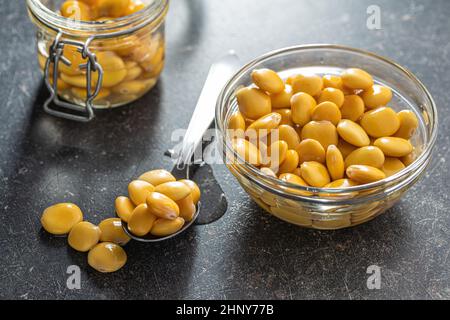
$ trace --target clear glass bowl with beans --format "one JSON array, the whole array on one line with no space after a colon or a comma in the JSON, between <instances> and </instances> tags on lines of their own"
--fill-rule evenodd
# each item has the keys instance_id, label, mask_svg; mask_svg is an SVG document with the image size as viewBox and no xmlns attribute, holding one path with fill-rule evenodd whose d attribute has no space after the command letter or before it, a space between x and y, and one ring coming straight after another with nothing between
<instances>
[{"instance_id":1,"label":"clear glass bowl with beans","mask_svg":"<svg viewBox=\"0 0 450 320\"><path fill-rule=\"evenodd\" d=\"M365 51L336 45L306 45L287 48L268 53L248 63L230 79L218 99L216 109L216 128L226 165L245 190L261 208L287 222L316 229L337 229L357 225L370 220L390 208L420 177L429 163L437 132L437 115L434 101L425 87L412 73L390 60Z\"/></svg>"},{"instance_id":2,"label":"clear glass bowl with beans","mask_svg":"<svg viewBox=\"0 0 450 320\"><path fill-rule=\"evenodd\" d=\"M164 35L164 21L168 8L168 0L81 0L77 1L39 0L27 0L30 18L37 27L37 55L39 67L48 79L49 90L54 90L56 97L72 105L84 106L88 103L94 108L110 108L120 106L136 100L150 90L156 83L164 67L165 40ZM62 105L58 99L54 99L57 105ZM56 55L58 59L56 72L55 67ZM89 72L90 80L86 79Z\"/></svg>"}]
</instances>

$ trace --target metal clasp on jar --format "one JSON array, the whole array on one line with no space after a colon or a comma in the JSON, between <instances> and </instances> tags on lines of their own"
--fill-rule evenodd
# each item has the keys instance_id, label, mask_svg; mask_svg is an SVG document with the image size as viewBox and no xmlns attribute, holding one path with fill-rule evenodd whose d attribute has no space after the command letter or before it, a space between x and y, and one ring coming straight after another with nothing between
<instances>
[{"instance_id":1,"label":"metal clasp on jar","mask_svg":"<svg viewBox=\"0 0 450 320\"><path fill-rule=\"evenodd\" d=\"M44 75L45 82L50 92L50 96L44 104L44 110L48 113L52 115L72 120L86 122L94 118L93 101L98 94L101 88L103 77L103 70L101 66L97 61L96 55L89 50L89 45L95 37L90 37L84 42L66 39L62 39L63 32L59 31L49 50L49 56L46 61ZM72 62L63 56L64 45L69 45L76 47L83 59L87 59L87 62L77 66L82 70L86 70L86 98L84 106L79 105L60 100L57 93L58 67L60 61L67 66L71 66ZM91 81L93 72L98 72L98 78L93 91ZM50 65L53 65L53 72L50 71ZM59 109L52 107L52 104L56 105Z\"/></svg>"}]
</instances>

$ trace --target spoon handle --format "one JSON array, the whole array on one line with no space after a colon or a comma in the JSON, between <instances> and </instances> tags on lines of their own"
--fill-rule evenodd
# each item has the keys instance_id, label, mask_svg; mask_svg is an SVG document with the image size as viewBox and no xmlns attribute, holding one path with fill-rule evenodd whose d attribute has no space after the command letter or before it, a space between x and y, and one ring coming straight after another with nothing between
<instances>
[{"instance_id":1,"label":"spoon handle","mask_svg":"<svg viewBox=\"0 0 450 320\"><path fill-rule=\"evenodd\" d=\"M225 84L239 67L239 60L234 51L229 51L228 53L211 65L208 75L198 100L187 130L183 140L181 148L177 155L178 157L176 167L179 169L184 169L185 165L190 163L195 151L202 139L203 135L211 124L214 118L216 101L221 91Z\"/></svg>"}]
</instances>

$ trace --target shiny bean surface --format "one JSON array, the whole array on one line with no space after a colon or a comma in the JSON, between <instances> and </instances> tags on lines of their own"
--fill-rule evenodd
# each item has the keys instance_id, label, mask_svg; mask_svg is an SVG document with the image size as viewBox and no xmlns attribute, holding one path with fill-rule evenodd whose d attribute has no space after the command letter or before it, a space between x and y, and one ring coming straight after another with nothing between
<instances>
[{"instance_id":1,"label":"shiny bean surface","mask_svg":"<svg viewBox=\"0 0 450 320\"><path fill-rule=\"evenodd\" d=\"M385 157L382 151L378 147L372 146L366 146L357 149L349 154L345 159L345 166L346 168L352 165L366 165L378 168L381 168L385 160Z\"/></svg>"},{"instance_id":2,"label":"shiny bean surface","mask_svg":"<svg viewBox=\"0 0 450 320\"><path fill-rule=\"evenodd\" d=\"M320 103L315 107L313 109L311 115L311 119L315 121L328 121L332 123L332 124L336 126L341 119L341 113L338 107L335 103L329 101L325 101L325 102Z\"/></svg>"},{"instance_id":3,"label":"shiny bean surface","mask_svg":"<svg viewBox=\"0 0 450 320\"><path fill-rule=\"evenodd\" d=\"M362 92L361 97L363 100L366 107L370 109L376 108L382 106L384 106L388 104L392 98L392 93L391 89L385 86L377 85L376 84Z\"/></svg>"},{"instance_id":4,"label":"shiny bean surface","mask_svg":"<svg viewBox=\"0 0 450 320\"><path fill-rule=\"evenodd\" d=\"M100 241L105 242L111 242L122 246L126 244L131 240L129 236L123 231L121 219L117 218L107 218L100 222L98 226L101 231Z\"/></svg>"},{"instance_id":5,"label":"shiny bean surface","mask_svg":"<svg viewBox=\"0 0 450 320\"><path fill-rule=\"evenodd\" d=\"M338 148L334 145L330 145L327 150L326 153L326 165L331 178L331 180L335 180L342 179L344 175L344 160L342 155Z\"/></svg>"},{"instance_id":6,"label":"shiny bean surface","mask_svg":"<svg viewBox=\"0 0 450 320\"><path fill-rule=\"evenodd\" d=\"M172 220L176 219L179 215L179 208L175 201L163 194L156 192L152 192L147 196L146 203L148 206L149 212L159 218L167 219Z\"/></svg>"},{"instance_id":7,"label":"shiny bean surface","mask_svg":"<svg viewBox=\"0 0 450 320\"><path fill-rule=\"evenodd\" d=\"M360 147L366 146L370 144L370 140L369 137L362 127L356 123L348 119L344 119L338 122L337 131L340 137L347 142L355 146Z\"/></svg>"},{"instance_id":8,"label":"shiny bean surface","mask_svg":"<svg viewBox=\"0 0 450 320\"><path fill-rule=\"evenodd\" d=\"M419 122L414 112L410 110L403 110L397 113L400 123L399 129L398 129L394 135L394 136L399 137L404 139L408 139L412 137L415 131L418 127L419 126Z\"/></svg>"},{"instance_id":9,"label":"shiny bean surface","mask_svg":"<svg viewBox=\"0 0 450 320\"><path fill-rule=\"evenodd\" d=\"M302 128L301 132L301 136L302 140L307 139L313 139L318 141L322 145L325 150L327 149L329 145L337 145L338 141L338 136L336 128L331 122L327 121L311 121Z\"/></svg>"},{"instance_id":10,"label":"shiny bean surface","mask_svg":"<svg viewBox=\"0 0 450 320\"><path fill-rule=\"evenodd\" d=\"M143 236L149 233L153 225L157 218L154 214L151 213L149 209L147 204L144 203L137 206L133 212L130 219L128 223L128 230L132 233L137 236Z\"/></svg>"},{"instance_id":11,"label":"shiny bean surface","mask_svg":"<svg viewBox=\"0 0 450 320\"><path fill-rule=\"evenodd\" d=\"M340 110L343 119L348 119L355 122L356 121L363 115L365 108L362 98L357 95L348 95L344 97L344 101Z\"/></svg>"},{"instance_id":12,"label":"shiny bean surface","mask_svg":"<svg viewBox=\"0 0 450 320\"><path fill-rule=\"evenodd\" d=\"M181 179L179 181L185 184L191 189L191 193L193 201L196 206L199 201L201 196L201 192L199 186L194 181L187 179Z\"/></svg>"},{"instance_id":13,"label":"shiny bean surface","mask_svg":"<svg viewBox=\"0 0 450 320\"><path fill-rule=\"evenodd\" d=\"M144 173L139 176L138 180L141 180L147 182L156 187L157 186L163 183L176 181L176 179L171 173L166 170L162 169L154 169L156 170L151 170Z\"/></svg>"},{"instance_id":14,"label":"shiny bean surface","mask_svg":"<svg viewBox=\"0 0 450 320\"><path fill-rule=\"evenodd\" d=\"M409 154L413 151L413 147L411 143L407 140L402 138L394 137L383 137L378 139L374 141L374 146L380 148L385 155L391 157L401 157L405 156Z\"/></svg>"},{"instance_id":15,"label":"shiny bean surface","mask_svg":"<svg viewBox=\"0 0 450 320\"><path fill-rule=\"evenodd\" d=\"M123 221L128 222L134 209L135 209L135 206L131 200L127 197L123 196L120 196L115 199L115 209L116 213Z\"/></svg>"},{"instance_id":16,"label":"shiny bean surface","mask_svg":"<svg viewBox=\"0 0 450 320\"><path fill-rule=\"evenodd\" d=\"M281 116L279 113L273 112L272 112L256 120L250 125L248 127L246 131L246 135L250 137L255 133L259 137L267 135L270 131L271 130L277 128L281 120Z\"/></svg>"},{"instance_id":17,"label":"shiny bean surface","mask_svg":"<svg viewBox=\"0 0 450 320\"><path fill-rule=\"evenodd\" d=\"M171 182L166 182L159 185L155 187L155 192L158 192L167 196L173 200L176 201L180 200L186 197L191 194L191 189L187 185L182 182L178 181L169 181Z\"/></svg>"},{"instance_id":18,"label":"shiny bean surface","mask_svg":"<svg viewBox=\"0 0 450 320\"><path fill-rule=\"evenodd\" d=\"M300 164L307 161L314 161L324 163L326 154L325 150L321 144L317 140L311 139L303 139L300 143L296 149L299 156L299 162Z\"/></svg>"},{"instance_id":19,"label":"shiny bean surface","mask_svg":"<svg viewBox=\"0 0 450 320\"><path fill-rule=\"evenodd\" d=\"M385 173L386 177L392 176L393 175L405 168L405 166L401 160L397 158L387 157L386 158L381 168L381 170Z\"/></svg>"},{"instance_id":20,"label":"shiny bean surface","mask_svg":"<svg viewBox=\"0 0 450 320\"><path fill-rule=\"evenodd\" d=\"M236 92L236 96L240 112L242 113L244 117L255 120L260 118L265 115L271 112L271 100L269 96L263 91L259 89L249 87L245 87L240 89Z\"/></svg>"},{"instance_id":21,"label":"shiny bean surface","mask_svg":"<svg viewBox=\"0 0 450 320\"><path fill-rule=\"evenodd\" d=\"M180 217L184 219L186 221L190 221L192 220L194 216L196 211L196 207L194 203L193 198L191 194L188 195L188 196L180 200L176 201L177 204L179 208L180 213Z\"/></svg>"},{"instance_id":22,"label":"shiny bean surface","mask_svg":"<svg viewBox=\"0 0 450 320\"><path fill-rule=\"evenodd\" d=\"M333 103L339 108L341 108L344 102L344 93L339 89L331 87L327 87L322 90L318 99L319 104L323 102L328 101Z\"/></svg>"},{"instance_id":23,"label":"shiny bean surface","mask_svg":"<svg viewBox=\"0 0 450 320\"><path fill-rule=\"evenodd\" d=\"M154 191L155 187L151 184L145 181L141 180L133 180L128 186L128 190L129 196L131 200L136 206L140 204L145 203L147 197L150 193Z\"/></svg>"},{"instance_id":24,"label":"shiny bean surface","mask_svg":"<svg viewBox=\"0 0 450 320\"><path fill-rule=\"evenodd\" d=\"M298 166L299 162L299 157L298 153L294 150L291 149L286 152L286 154L285 158L281 164L278 171L278 174L287 173L289 173L293 171Z\"/></svg>"},{"instance_id":25,"label":"shiny bean surface","mask_svg":"<svg viewBox=\"0 0 450 320\"><path fill-rule=\"evenodd\" d=\"M313 74L300 74L293 77L291 85L294 93L303 92L313 96L319 95L323 87L323 81L321 77Z\"/></svg>"},{"instance_id":26,"label":"shiny bean surface","mask_svg":"<svg viewBox=\"0 0 450 320\"><path fill-rule=\"evenodd\" d=\"M83 215L79 207L74 204L70 203L59 203L49 207L45 209L41 217L41 223L43 228L48 232L52 234L59 235L63 235L69 233L72 227L83 220Z\"/></svg>"},{"instance_id":27,"label":"shiny bean surface","mask_svg":"<svg viewBox=\"0 0 450 320\"><path fill-rule=\"evenodd\" d=\"M327 168L322 164L318 162L314 161L309 161L301 164L300 168L301 170L301 177L310 185L316 187L322 187L330 182L330 177Z\"/></svg>"},{"instance_id":28,"label":"shiny bean surface","mask_svg":"<svg viewBox=\"0 0 450 320\"><path fill-rule=\"evenodd\" d=\"M316 101L312 96L304 92L300 92L293 95L291 99L291 117L293 122L298 125L303 126L307 124L311 119L311 115L313 110L316 105Z\"/></svg>"},{"instance_id":29,"label":"shiny bean surface","mask_svg":"<svg viewBox=\"0 0 450 320\"><path fill-rule=\"evenodd\" d=\"M297 147L300 143L300 138L298 134L295 129L291 126L287 125L280 125L278 128L278 136L279 140L281 140L285 141L288 145L289 149L296 149Z\"/></svg>"},{"instance_id":30,"label":"shiny bean surface","mask_svg":"<svg viewBox=\"0 0 450 320\"><path fill-rule=\"evenodd\" d=\"M109 242L103 242L98 244L89 251L88 256L88 264L97 271L105 273L114 272L118 270L124 266L127 260L127 256L123 248L116 244Z\"/></svg>"},{"instance_id":31,"label":"shiny bean surface","mask_svg":"<svg viewBox=\"0 0 450 320\"><path fill-rule=\"evenodd\" d=\"M89 222L85 221L81 221L72 227L69 233L68 238L68 244L74 249L81 252L86 252L96 245L100 239L101 232L100 228Z\"/></svg>"},{"instance_id":32,"label":"shiny bean surface","mask_svg":"<svg viewBox=\"0 0 450 320\"><path fill-rule=\"evenodd\" d=\"M347 176L352 180L356 181L357 183L364 184L374 182L386 178L384 172L377 168L369 166L363 165L352 165L347 168L346 171Z\"/></svg>"},{"instance_id":33,"label":"shiny bean surface","mask_svg":"<svg viewBox=\"0 0 450 320\"><path fill-rule=\"evenodd\" d=\"M183 226L185 222L185 221L182 217L178 217L173 220L160 219L156 220L152 228L151 233L152 234L156 236L167 236L172 234L180 230Z\"/></svg>"},{"instance_id":34,"label":"shiny bean surface","mask_svg":"<svg viewBox=\"0 0 450 320\"><path fill-rule=\"evenodd\" d=\"M245 161L257 166L259 166L261 162L261 155L259 150L257 146L246 140L241 138L235 138L237 139L233 139L232 144L233 148L241 158L243 158Z\"/></svg>"},{"instance_id":35,"label":"shiny bean surface","mask_svg":"<svg viewBox=\"0 0 450 320\"><path fill-rule=\"evenodd\" d=\"M355 68L350 68L341 73L341 77L344 85L349 88L354 89L366 89L370 88L373 84L373 80L372 76L365 71L361 69Z\"/></svg>"},{"instance_id":36,"label":"shiny bean surface","mask_svg":"<svg viewBox=\"0 0 450 320\"><path fill-rule=\"evenodd\" d=\"M252 71L251 76L254 83L261 89L267 92L272 93L277 93L281 92L285 89L283 80L279 76L277 73L272 70L265 68L261 69L257 69Z\"/></svg>"},{"instance_id":37,"label":"shiny bean surface","mask_svg":"<svg viewBox=\"0 0 450 320\"><path fill-rule=\"evenodd\" d=\"M364 114L361 119L360 124L367 134L375 138L393 135L400 127L400 122L399 118L393 109L386 107L382 107L368 111Z\"/></svg>"},{"instance_id":38,"label":"shiny bean surface","mask_svg":"<svg viewBox=\"0 0 450 320\"><path fill-rule=\"evenodd\" d=\"M270 94L270 96L272 108L276 109L285 108L290 108L290 101L293 95L292 88L289 84L286 84L283 90L280 92Z\"/></svg>"}]
</instances>

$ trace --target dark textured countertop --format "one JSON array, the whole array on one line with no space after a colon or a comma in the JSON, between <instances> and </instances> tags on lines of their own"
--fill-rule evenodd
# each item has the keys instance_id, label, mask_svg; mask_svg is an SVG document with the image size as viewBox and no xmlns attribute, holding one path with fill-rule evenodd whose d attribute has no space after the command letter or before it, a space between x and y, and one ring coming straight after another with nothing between
<instances>
[{"instance_id":1,"label":"dark textured countertop","mask_svg":"<svg viewBox=\"0 0 450 320\"><path fill-rule=\"evenodd\" d=\"M190 298L247 298L262 299L337 298L341 299L416 298L435 299L450 298L450 242L449 187L450 57L450 3L446 1L376 1L381 10L381 30L366 29L367 7L374 1L274 1L266 0L238 1L174 0L171 5L167 23L167 64L161 80L151 92L134 104L99 114L94 121L84 124L53 118L42 111L42 103L47 94L37 67L33 26L27 16L24 1L4 1L0 8L0 237L0 298L38 299L49 298L69 299ZM210 225L196 226L183 235L170 241L154 245L131 242L127 245L128 264L114 274L101 274L88 267L85 254L75 252L66 246L66 239L52 237L41 230L39 219L43 208L55 202L70 201L81 205L87 219L96 223L114 214L113 203L114 197L125 192L127 183L136 173L158 167L170 168L170 161L163 156L173 130L187 125L210 64L227 49L234 48L245 62L267 51L282 47L307 43L338 43L370 50L393 59L413 71L431 91L439 108L440 132L433 160L426 174L393 209L369 223L353 228L331 232L302 229L265 214L249 198L225 169L217 168L216 175L221 181L229 202L229 209L224 217ZM81 290L70 290L66 287L67 267L74 264L81 267ZM371 265L381 266L381 290L368 290L366 268Z\"/></svg>"}]
</instances>

